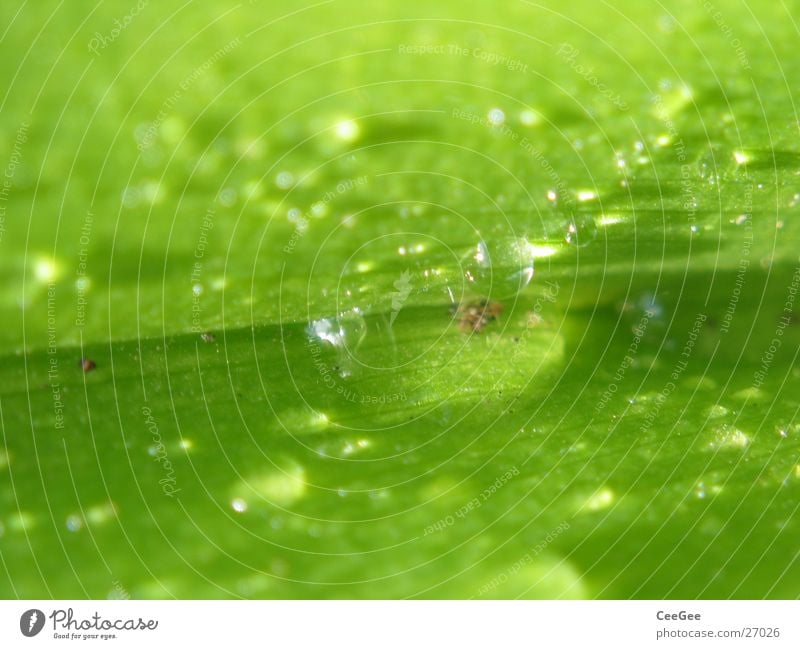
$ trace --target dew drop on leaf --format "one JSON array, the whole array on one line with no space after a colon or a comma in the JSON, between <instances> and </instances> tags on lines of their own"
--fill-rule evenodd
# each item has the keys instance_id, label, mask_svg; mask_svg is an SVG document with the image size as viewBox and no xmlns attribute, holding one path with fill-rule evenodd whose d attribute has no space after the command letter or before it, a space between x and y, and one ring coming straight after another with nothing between
<instances>
[{"instance_id":1,"label":"dew drop on leaf","mask_svg":"<svg viewBox=\"0 0 800 649\"><path fill-rule=\"evenodd\" d=\"M598 236L598 229L593 216L586 214L581 215L574 215L567 224L565 234L565 240L571 245L578 247L585 247L591 244Z\"/></svg>"},{"instance_id":2,"label":"dew drop on leaf","mask_svg":"<svg viewBox=\"0 0 800 649\"><path fill-rule=\"evenodd\" d=\"M307 332L312 342L322 343L333 348L336 353L338 374L343 377L351 375L355 368L354 355L365 338L367 330L366 322L358 307L342 312L336 316L312 321L307 328Z\"/></svg>"},{"instance_id":3,"label":"dew drop on leaf","mask_svg":"<svg viewBox=\"0 0 800 649\"><path fill-rule=\"evenodd\" d=\"M482 239L468 251L461 261L467 291L483 298L499 300L512 298L521 292L532 280L534 273L534 258L535 248L524 237L512 237L488 241Z\"/></svg>"}]
</instances>

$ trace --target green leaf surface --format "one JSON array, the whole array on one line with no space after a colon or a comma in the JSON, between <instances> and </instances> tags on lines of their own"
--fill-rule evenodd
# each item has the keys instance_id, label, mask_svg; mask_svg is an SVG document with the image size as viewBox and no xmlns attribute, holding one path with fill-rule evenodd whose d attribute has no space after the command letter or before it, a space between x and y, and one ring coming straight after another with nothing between
<instances>
[{"instance_id":1,"label":"green leaf surface","mask_svg":"<svg viewBox=\"0 0 800 649\"><path fill-rule=\"evenodd\" d=\"M800 468L796 293L800 284L796 25L787 6L755 8L735 1L630 5L421 2L244 3L226 8L204 0L179 7L106 1L94 8L12 1L1 6L0 166L0 319L0 597L116 597L797 598Z\"/></svg>"}]
</instances>

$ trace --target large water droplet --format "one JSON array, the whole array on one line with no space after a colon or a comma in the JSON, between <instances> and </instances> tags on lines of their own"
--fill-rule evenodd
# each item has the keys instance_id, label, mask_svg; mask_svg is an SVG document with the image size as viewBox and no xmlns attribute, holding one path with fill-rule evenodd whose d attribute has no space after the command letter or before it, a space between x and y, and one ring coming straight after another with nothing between
<instances>
[{"instance_id":1,"label":"large water droplet","mask_svg":"<svg viewBox=\"0 0 800 649\"><path fill-rule=\"evenodd\" d=\"M367 328L364 318L359 309L355 308L344 312L334 317L318 319L309 323L307 330L309 336L313 342L320 342L334 349L336 353L338 374L343 377L352 374L354 367L354 355L365 338Z\"/></svg>"},{"instance_id":2,"label":"large water droplet","mask_svg":"<svg viewBox=\"0 0 800 649\"><path fill-rule=\"evenodd\" d=\"M338 310L358 309L366 316L376 313L387 313L387 326L392 327L403 322L414 308L446 303L462 292L458 256L439 239L423 233L406 232L386 235L367 242L358 248L347 261L341 271L337 294Z\"/></svg>"},{"instance_id":3,"label":"large water droplet","mask_svg":"<svg viewBox=\"0 0 800 649\"><path fill-rule=\"evenodd\" d=\"M523 237L512 237L480 241L462 258L462 266L467 290L487 299L507 299L516 296L530 283L534 273L534 258L535 248Z\"/></svg>"}]
</instances>

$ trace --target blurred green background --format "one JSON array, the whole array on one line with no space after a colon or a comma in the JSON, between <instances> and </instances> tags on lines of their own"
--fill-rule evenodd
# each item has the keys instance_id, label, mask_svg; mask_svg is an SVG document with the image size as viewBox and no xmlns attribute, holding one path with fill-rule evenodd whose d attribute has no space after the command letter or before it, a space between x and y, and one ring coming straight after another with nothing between
<instances>
[{"instance_id":1,"label":"blurred green background","mask_svg":"<svg viewBox=\"0 0 800 649\"><path fill-rule=\"evenodd\" d=\"M797 598L800 488L796 292L800 282L800 153L794 91L798 84L796 2L761 7L733 0L626 3L436 2L160 3L124 0L96 4L8 1L0 7L0 166L0 432L0 595L7 598L408 597ZM497 319L469 315L488 300Z\"/></svg>"}]
</instances>

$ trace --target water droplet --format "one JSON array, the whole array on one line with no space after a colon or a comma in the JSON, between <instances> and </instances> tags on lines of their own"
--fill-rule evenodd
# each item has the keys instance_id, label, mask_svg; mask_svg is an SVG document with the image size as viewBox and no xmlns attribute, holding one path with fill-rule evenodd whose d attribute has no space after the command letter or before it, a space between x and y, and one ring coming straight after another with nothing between
<instances>
[{"instance_id":1,"label":"water droplet","mask_svg":"<svg viewBox=\"0 0 800 649\"><path fill-rule=\"evenodd\" d=\"M468 290L483 298L499 300L512 298L522 291L530 282L534 274L534 264L536 248L524 238L503 238L489 241L481 240L465 256L462 261L462 267Z\"/></svg>"},{"instance_id":2,"label":"water droplet","mask_svg":"<svg viewBox=\"0 0 800 649\"><path fill-rule=\"evenodd\" d=\"M736 449L743 450L749 445L750 441L749 437L742 431L734 426L729 424L724 424L714 429L712 441L709 443L709 447L715 449Z\"/></svg>"},{"instance_id":3,"label":"water droplet","mask_svg":"<svg viewBox=\"0 0 800 649\"><path fill-rule=\"evenodd\" d=\"M236 190L232 188L224 188L220 193L218 199L220 204L224 207L232 207L236 202L238 196Z\"/></svg>"},{"instance_id":4,"label":"water droplet","mask_svg":"<svg viewBox=\"0 0 800 649\"><path fill-rule=\"evenodd\" d=\"M717 183L721 174L721 167L722 162L720 153L710 147L698 157L695 163L696 174L702 179L713 185Z\"/></svg>"},{"instance_id":5,"label":"water droplet","mask_svg":"<svg viewBox=\"0 0 800 649\"><path fill-rule=\"evenodd\" d=\"M281 171L277 176L275 181L276 185L279 189L286 190L290 189L295 183L295 178L293 174L287 171Z\"/></svg>"},{"instance_id":6,"label":"water droplet","mask_svg":"<svg viewBox=\"0 0 800 649\"><path fill-rule=\"evenodd\" d=\"M67 517L66 522L66 526L69 531L74 533L80 531L83 527L83 520L80 516L76 514L72 514Z\"/></svg>"},{"instance_id":7,"label":"water droplet","mask_svg":"<svg viewBox=\"0 0 800 649\"><path fill-rule=\"evenodd\" d=\"M321 218L327 215L329 211L328 203L322 201L318 201L311 205L311 215L316 218Z\"/></svg>"},{"instance_id":8,"label":"water droplet","mask_svg":"<svg viewBox=\"0 0 800 649\"><path fill-rule=\"evenodd\" d=\"M750 219L750 215L746 214L739 214L736 218L731 220L731 222L738 226L746 224Z\"/></svg>"},{"instance_id":9,"label":"water droplet","mask_svg":"<svg viewBox=\"0 0 800 649\"><path fill-rule=\"evenodd\" d=\"M353 308L334 317L320 319L311 322L307 329L308 336L316 341L324 343L336 350L338 371L341 377L350 376L354 370L354 356L365 337L367 332L367 324L359 309Z\"/></svg>"},{"instance_id":10,"label":"water droplet","mask_svg":"<svg viewBox=\"0 0 800 649\"><path fill-rule=\"evenodd\" d=\"M492 126L499 126L503 124L506 120L506 116L503 110L499 108L491 108L488 113L487 118L489 122Z\"/></svg>"},{"instance_id":11,"label":"water droplet","mask_svg":"<svg viewBox=\"0 0 800 649\"><path fill-rule=\"evenodd\" d=\"M704 482L699 482L696 489L695 493L697 497L701 499L705 498L706 494L706 490Z\"/></svg>"},{"instance_id":12,"label":"water droplet","mask_svg":"<svg viewBox=\"0 0 800 649\"><path fill-rule=\"evenodd\" d=\"M782 423L776 427L776 431L782 438L795 437L800 431L800 424L792 423Z\"/></svg>"},{"instance_id":13,"label":"water droplet","mask_svg":"<svg viewBox=\"0 0 800 649\"><path fill-rule=\"evenodd\" d=\"M726 416L730 413L729 409L719 404L715 404L709 409L708 416L710 418L720 418Z\"/></svg>"},{"instance_id":14,"label":"water droplet","mask_svg":"<svg viewBox=\"0 0 800 649\"><path fill-rule=\"evenodd\" d=\"M565 239L568 243L577 247L585 247L591 244L598 236L598 229L593 216L589 214L573 215L566 227Z\"/></svg>"}]
</instances>

